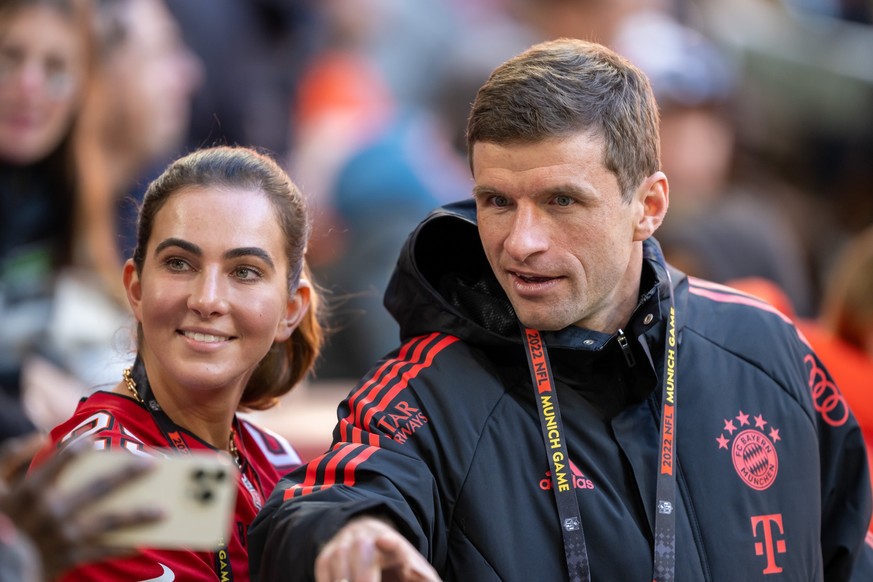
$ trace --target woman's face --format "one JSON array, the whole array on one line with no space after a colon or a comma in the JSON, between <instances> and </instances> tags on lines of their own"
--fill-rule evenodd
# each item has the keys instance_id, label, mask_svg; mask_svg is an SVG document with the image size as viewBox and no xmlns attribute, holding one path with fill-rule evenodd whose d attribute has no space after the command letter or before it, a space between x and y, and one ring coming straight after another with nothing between
<instances>
[{"instance_id":1,"label":"woman's face","mask_svg":"<svg viewBox=\"0 0 873 582\"><path fill-rule=\"evenodd\" d=\"M131 260L125 265L124 276L131 307L142 328L141 353L153 385L186 392L231 387L241 393L255 368L274 342L287 340L308 305L308 288L304 287L291 296L288 287L288 260L285 253L284 236L271 201L258 190L219 189L213 187L184 189L172 195L156 214L141 273L138 276Z\"/></svg>"},{"instance_id":2,"label":"woman's face","mask_svg":"<svg viewBox=\"0 0 873 582\"><path fill-rule=\"evenodd\" d=\"M24 165L34 163L46 157L58 146L69 129L79 102L85 71L86 49L83 36L76 30L73 19L48 6L36 5L23 8L0 24L0 159L15 164Z\"/></svg>"}]
</instances>

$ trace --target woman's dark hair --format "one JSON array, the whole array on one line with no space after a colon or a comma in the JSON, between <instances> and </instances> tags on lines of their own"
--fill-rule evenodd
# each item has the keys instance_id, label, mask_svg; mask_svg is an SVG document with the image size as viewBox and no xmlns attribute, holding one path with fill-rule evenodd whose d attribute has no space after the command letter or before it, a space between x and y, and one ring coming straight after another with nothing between
<instances>
[{"instance_id":1,"label":"woman's dark hair","mask_svg":"<svg viewBox=\"0 0 873 582\"><path fill-rule=\"evenodd\" d=\"M216 188L260 191L270 200L285 237L285 250L288 262L288 288L290 293L296 292L301 276L310 279L304 256L311 227L303 196L282 168L270 157L249 148L220 146L196 151L173 162L149 185L140 208L137 229L137 242L133 257L137 272L141 274L156 214L175 193L187 188ZM316 360L324 340L322 327L319 320L319 301L313 284L310 295L310 307L288 341L274 344L259 364L249 381L240 403L240 408L262 410L272 406L306 376Z\"/></svg>"}]
</instances>

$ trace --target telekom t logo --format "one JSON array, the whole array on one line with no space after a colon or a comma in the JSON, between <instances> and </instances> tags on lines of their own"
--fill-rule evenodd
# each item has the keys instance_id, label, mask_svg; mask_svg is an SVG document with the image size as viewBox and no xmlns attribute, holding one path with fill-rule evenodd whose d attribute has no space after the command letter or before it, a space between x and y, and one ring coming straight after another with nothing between
<instances>
[{"instance_id":1,"label":"telekom t logo","mask_svg":"<svg viewBox=\"0 0 873 582\"><path fill-rule=\"evenodd\" d=\"M758 538L759 523L764 537L764 542L755 542L755 549L756 555L761 556L766 554L767 562L767 566L763 571L764 574L773 574L782 572L782 568L776 564L775 553L786 554L786 543L784 539L774 539L777 535L782 536L784 533L781 514L769 514L771 515L753 516L751 518L752 529L754 538ZM774 525L776 530L774 533Z\"/></svg>"}]
</instances>

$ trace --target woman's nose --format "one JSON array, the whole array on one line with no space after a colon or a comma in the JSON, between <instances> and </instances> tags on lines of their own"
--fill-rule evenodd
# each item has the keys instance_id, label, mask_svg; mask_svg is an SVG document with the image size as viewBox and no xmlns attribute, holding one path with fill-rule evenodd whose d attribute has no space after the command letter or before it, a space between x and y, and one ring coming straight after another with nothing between
<instances>
[{"instance_id":1,"label":"woman's nose","mask_svg":"<svg viewBox=\"0 0 873 582\"><path fill-rule=\"evenodd\" d=\"M226 313L228 304L227 297L226 279L218 269L205 269L200 272L193 282L191 292L188 299L188 307L205 318Z\"/></svg>"}]
</instances>

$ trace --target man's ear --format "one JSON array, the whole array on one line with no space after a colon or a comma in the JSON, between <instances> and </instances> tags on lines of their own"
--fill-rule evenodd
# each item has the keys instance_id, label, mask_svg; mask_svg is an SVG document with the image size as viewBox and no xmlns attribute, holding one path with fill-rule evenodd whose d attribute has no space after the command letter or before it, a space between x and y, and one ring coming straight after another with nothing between
<instances>
[{"instance_id":1,"label":"man's ear","mask_svg":"<svg viewBox=\"0 0 873 582\"><path fill-rule=\"evenodd\" d=\"M286 315L284 319L279 322L274 342L282 342L288 340L293 332L300 323L310 307L311 285L307 280L301 279L295 293L289 297L286 308Z\"/></svg>"},{"instance_id":2,"label":"man's ear","mask_svg":"<svg viewBox=\"0 0 873 582\"><path fill-rule=\"evenodd\" d=\"M134 263L132 259L128 259L123 266L123 282L126 292L129 304L137 320L141 322L142 285Z\"/></svg>"},{"instance_id":3,"label":"man's ear","mask_svg":"<svg viewBox=\"0 0 873 582\"><path fill-rule=\"evenodd\" d=\"M634 241L642 241L652 236L663 221L669 205L669 188L666 176L659 170L646 178L635 193L634 203L639 205L640 212L635 225L634 236Z\"/></svg>"}]
</instances>

